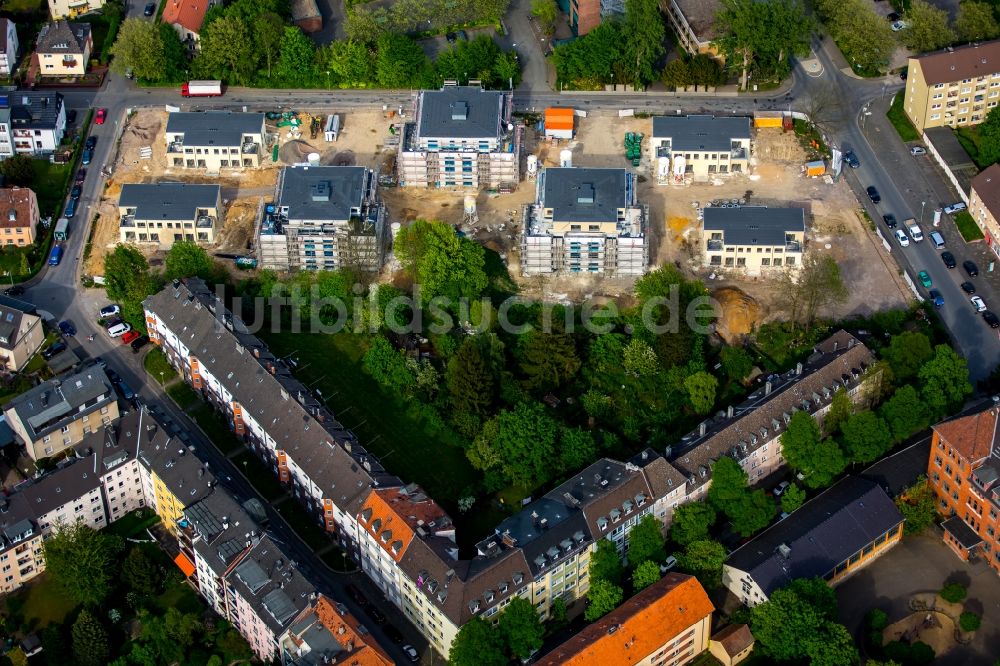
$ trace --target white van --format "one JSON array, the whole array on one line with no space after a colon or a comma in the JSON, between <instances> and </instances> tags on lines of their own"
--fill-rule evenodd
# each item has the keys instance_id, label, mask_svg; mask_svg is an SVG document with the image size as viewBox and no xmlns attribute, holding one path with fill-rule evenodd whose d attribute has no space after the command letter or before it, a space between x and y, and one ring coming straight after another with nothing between
<instances>
[{"instance_id":1,"label":"white van","mask_svg":"<svg viewBox=\"0 0 1000 666\"><path fill-rule=\"evenodd\" d=\"M131 325L123 322L115 325L107 329L110 337L115 338L119 337L132 330Z\"/></svg>"},{"instance_id":2,"label":"white van","mask_svg":"<svg viewBox=\"0 0 1000 666\"><path fill-rule=\"evenodd\" d=\"M943 237L938 231L933 231L929 233L929 237L934 244L936 249L945 249L945 242Z\"/></svg>"}]
</instances>

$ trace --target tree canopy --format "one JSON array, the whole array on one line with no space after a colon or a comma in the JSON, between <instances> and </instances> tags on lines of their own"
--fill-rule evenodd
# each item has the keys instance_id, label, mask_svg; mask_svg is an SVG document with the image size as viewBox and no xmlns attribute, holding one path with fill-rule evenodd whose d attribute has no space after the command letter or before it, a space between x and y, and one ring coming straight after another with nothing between
<instances>
[{"instance_id":1,"label":"tree canopy","mask_svg":"<svg viewBox=\"0 0 1000 666\"><path fill-rule=\"evenodd\" d=\"M980 2L972 0L965 0L959 4L958 11L954 27L959 39L966 41L992 40L1000 35L1000 28L992 6L987 2Z\"/></svg>"},{"instance_id":2,"label":"tree canopy","mask_svg":"<svg viewBox=\"0 0 1000 666\"><path fill-rule=\"evenodd\" d=\"M450 299L450 307L455 307L461 298L472 299L478 297L487 285L483 247L472 241L458 236L450 225L438 221L416 220L414 223L401 229L395 241L394 249L397 257L419 286L420 303L426 305L434 298L440 296Z\"/></svg>"},{"instance_id":3,"label":"tree canopy","mask_svg":"<svg viewBox=\"0 0 1000 666\"><path fill-rule=\"evenodd\" d=\"M679 569L697 577L699 581L706 589L713 590L721 584L722 567L727 557L727 551L721 544L715 541L706 539L694 541L688 544L683 552L677 556Z\"/></svg>"},{"instance_id":4,"label":"tree canopy","mask_svg":"<svg viewBox=\"0 0 1000 666\"><path fill-rule=\"evenodd\" d=\"M661 579L660 566L655 562L648 560L638 565L633 572L632 580L633 586L633 591L638 592Z\"/></svg>"},{"instance_id":5,"label":"tree canopy","mask_svg":"<svg viewBox=\"0 0 1000 666\"><path fill-rule=\"evenodd\" d=\"M929 338L923 332L905 331L897 335L893 336L888 347L883 349L882 355L888 363L896 380L901 383L909 380L916 376L921 366L933 356L934 352Z\"/></svg>"},{"instance_id":6,"label":"tree canopy","mask_svg":"<svg viewBox=\"0 0 1000 666\"><path fill-rule=\"evenodd\" d=\"M118 575L113 564L121 545L118 539L105 535L82 523L61 524L44 543L44 549L47 573L66 593L74 601L89 607L99 607L108 596Z\"/></svg>"},{"instance_id":7,"label":"tree canopy","mask_svg":"<svg viewBox=\"0 0 1000 666\"><path fill-rule=\"evenodd\" d=\"M917 391L912 385L905 385L896 390L892 396L882 406L880 411L890 428L894 442L900 442L929 425L931 417L923 400L918 396Z\"/></svg>"},{"instance_id":8,"label":"tree canopy","mask_svg":"<svg viewBox=\"0 0 1000 666\"><path fill-rule=\"evenodd\" d=\"M904 528L904 533L908 535L915 535L922 532L931 525L937 516L937 498L932 488L927 481L926 477L922 476L919 480L894 499L896 506L905 519Z\"/></svg>"},{"instance_id":9,"label":"tree canopy","mask_svg":"<svg viewBox=\"0 0 1000 666\"><path fill-rule=\"evenodd\" d=\"M921 384L921 396L933 414L940 417L955 410L973 390L969 380L969 374L966 360L956 353L950 346L941 344L935 347L934 356L922 366L918 374Z\"/></svg>"},{"instance_id":10,"label":"tree canopy","mask_svg":"<svg viewBox=\"0 0 1000 666\"><path fill-rule=\"evenodd\" d=\"M622 573L622 566L621 559L613 542L602 538L597 544L596 549L591 555L589 569L591 582L598 579L604 580L617 584L621 581Z\"/></svg>"},{"instance_id":11,"label":"tree canopy","mask_svg":"<svg viewBox=\"0 0 1000 666\"><path fill-rule=\"evenodd\" d=\"M665 540L663 536L661 523L650 513L641 518L628 534L629 547L628 552L628 560L630 567L635 568L645 561L661 562L665 556L664 547Z\"/></svg>"},{"instance_id":12,"label":"tree canopy","mask_svg":"<svg viewBox=\"0 0 1000 666\"><path fill-rule=\"evenodd\" d=\"M587 595L587 605L584 615L587 622L593 622L616 608L623 601L623 592L622 588L605 579L592 580Z\"/></svg>"},{"instance_id":13,"label":"tree canopy","mask_svg":"<svg viewBox=\"0 0 1000 666\"><path fill-rule=\"evenodd\" d=\"M515 597L500 615L499 624L499 629L505 640L507 647L514 658L521 660L526 659L541 648L545 631L538 614L532 602L521 597Z\"/></svg>"},{"instance_id":14,"label":"tree canopy","mask_svg":"<svg viewBox=\"0 0 1000 666\"><path fill-rule=\"evenodd\" d=\"M205 249L192 241L175 241L167 252L164 259L165 267L165 278L172 279L190 277L199 277L203 279L210 279L214 276L215 268L215 262Z\"/></svg>"},{"instance_id":15,"label":"tree canopy","mask_svg":"<svg viewBox=\"0 0 1000 666\"><path fill-rule=\"evenodd\" d=\"M982 163L989 164L1000 162L1000 107L996 107L989 112L984 121L978 126L979 144L978 142L979 158Z\"/></svg>"},{"instance_id":16,"label":"tree canopy","mask_svg":"<svg viewBox=\"0 0 1000 666\"><path fill-rule=\"evenodd\" d=\"M781 0L763 3L752 0L723 0L716 16L716 26L720 35L715 42L721 53L740 70L740 87L745 90L752 75L756 75L758 79L774 80L783 78L790 72L790 56L808 51L809 41L813 28L813 22L806 14L804 5L798 0Z\"/></svg>"},{"instance_id":17,"label":"tree canopy","mask_svg":"<svg viewBox=\"0 0 1000 666\"><path fill-rule=\"evenodd\" d=\"M716 520L716 511L706 502L690 502L678 506L674 512L669 533L672 541L683 547L695 541L703 540L708 537L709 530Z\"/></svg>"},{"instance_id":18,"label":"tree canopy","mask_svg":"<svg viewBox=\"0 0 1000 666\"><path fill-rule=\"evenodd\" d=\"M886 421L871 411L863 411L851 416L844 424L842 428L842 439L844 447L844 451L851 462L862 463L871 463L889 451L892 445L892 433Z\"/></svg>"},{"instance_id":19,"label":"tree canopy","mask_svg":"<svg viewBox=\"0 0 1000 666\"><path fill-rule=\"evenodd\" d=\"M901 40L905 46L919 52L924 52L937 50L954 42L957 37L949 25L947 11L938 8L923 0L911 0L905 14L906 26L901 33Z\"/></svg>"},{"instance_id":20,"label":"tree canopy","mask_svg":"<svg viewBox=\"0 0 1000 666\"><path fill-rule=\"evenodd\" d=\"M452 643L448 661L451 666L506 666L508 661L504 653L504 640L502 634L494 629L492 625L481 617L473 617L461 627Z\"/></svg>"}]
</instances>

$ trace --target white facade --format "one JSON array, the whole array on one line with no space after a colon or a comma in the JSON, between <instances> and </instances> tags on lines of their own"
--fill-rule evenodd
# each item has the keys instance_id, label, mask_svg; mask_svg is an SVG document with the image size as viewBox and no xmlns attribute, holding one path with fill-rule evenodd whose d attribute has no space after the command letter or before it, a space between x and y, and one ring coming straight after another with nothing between
<instances>
[{"instance_id":1,"label":"white facade","mask_svg":"<svg viewBox=\"0 0 1000 666\"><path fill-rule=\"evenodd\" d=\"M3 32L2 41L3 47L0 51L0 76L5 77L10 77L14 70L16 64L19 47L18 39L15 24L10 19L0 19L0 28Z\"/></svg>"}]
</instances>

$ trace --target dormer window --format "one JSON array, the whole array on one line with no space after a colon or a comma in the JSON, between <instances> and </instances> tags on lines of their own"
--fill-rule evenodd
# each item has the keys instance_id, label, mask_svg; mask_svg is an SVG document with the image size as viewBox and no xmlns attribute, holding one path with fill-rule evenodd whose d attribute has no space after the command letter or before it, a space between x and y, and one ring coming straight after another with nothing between
<instances>
[{"instance_id":1,"label":"dormer window","mask_svg":"<svg viewBox=\"0 0 1000 666\"><path fill-rule=\"evenodd\" d=\"M360 515L362 522L367 523L371 518L373 512L371 508L365 508Z\"/></svg>"},{"instance_id":2,"label":"dormer window","mask_svg":"<svg viewBox=\"0 0 1000 666\"><path fill-rule=\"evenodd\" d=\"M381 532L380 538L383 543L388 543L392 537L392 530L387 529Z\"/></svg>"},{"instance_id":3,"label":"dormer window","mask_svg":"<svg viewBox=\"0 0 1000 666\"><path fill-rule=\"evenodd\" d=\"M371 528L373 532L378 533L380 530L382 523L381 518L376 518L371 524Z\"/></svg>"},{"instance_id":4,"label":"dormer window","mask_svg":"<svg viewBox=\"0 0 1000 666\"><path fill-rule=\"evenodd\" d=\"M608 522L605 517L601 517L597 519L597 524L598 528L602 531L606 530L608 526Z\"/></svg>"},{"instance_id":5,"label":"dormer window","mask_svg":"<svg viewBox=\"0 0 1000 666\"><path fill-rule=\"evenodd\" d=\"M485 595L484 593L484 598L487 603L492 603L495 598L495 594L493 590L486 590Z\"/></svg>"},{"instance_id":6,"label":"dormer window","mask_svg":"<svg viewBox=\"0 0 1000 666\"><path fill-rule=\"evenodd\" d=\"M469 603L469 609L472 614L477 614L480 609L480 604L478 600L474 600Z\"/></svg>"},{"instance_id":7,"label":"dormer window","mask_svg":"<svg viewBox=\"0 0 1000 666\"><path fill-rule=\"evenodd\" d=\"M623 510L626 514L627 513L631 512L634 506L632 501L626 500L623 504Z\"/></svg>"},{"instance_id":8,"label":"dormer window","mask_svg":"<svg viewBox=\"0 0 1000 666\"><path fill-rule=\"evenodd\" d=\"M524 578L523 573L519 572L515 572L513 576L513 581L515 585L520 585L523 581Z\"/></svg>"},{"instance_id":9,"label":"dormer window","mask_svg":"<svg viewBox=\"0 0 1000 666\"><path fill-rule=\"evenodd\" d=\"M612 509L610 512L610 517L612 522L618 522L621 517L621 512L617 509Z\"/></svg>"},{"instance_id":10,"label":"dormer window","mask_svg":"<svg viewBox=\"0 0 1000 666\"><path fill-rule=\"evenodd\" d=\"M643 493L640 493L635 496L635 500L636 506L642 507L645 504L646 498Z\"/></svg>"},{"instance_id":11,"label":"dormer window","mask_svg":"<svg viewBox=\"0 0 1000 666\"><path fill-rule=\"evenodd\" d=\"M507 593L509 589L509 584L505 581L500 584L499 589L499 590L501 594L505 594Z\"/></svg>"}]
</instances>

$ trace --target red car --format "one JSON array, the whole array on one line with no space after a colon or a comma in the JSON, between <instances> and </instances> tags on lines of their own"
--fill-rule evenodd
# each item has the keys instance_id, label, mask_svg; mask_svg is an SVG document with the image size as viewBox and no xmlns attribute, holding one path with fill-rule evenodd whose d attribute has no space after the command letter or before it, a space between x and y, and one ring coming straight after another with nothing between
<instances>
[{"instance_id":1,"label":"red car","mask_svg":"<svg viewBox=\"0 0 1000 666\"><path fill-rule=\"evenodd\" d=\"M106 108L99 108L96 113L95 122L98 125L103 125L105 122L107 110Z\"/></svg>"},{"instance_id":2,"label":"red car","mask_svg":"<svg viewBox=\"0 0 1000 666\"><path fill-rule=\"evenodd\" d=\"M140 333L134 330L130 330L122 336L122 344L129 344L140 337Z\"/></svg>"}]
</instances>

